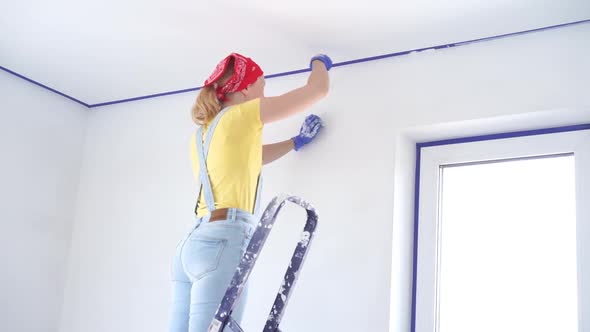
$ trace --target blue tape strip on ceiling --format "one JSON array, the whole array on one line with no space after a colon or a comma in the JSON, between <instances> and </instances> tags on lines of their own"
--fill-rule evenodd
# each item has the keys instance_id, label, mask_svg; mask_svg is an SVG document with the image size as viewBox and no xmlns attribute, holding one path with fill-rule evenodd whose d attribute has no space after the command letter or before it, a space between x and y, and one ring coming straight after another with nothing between
<instances>
[{"instance_id":1,"label":"blue tape strip on ceiling","mask_svg":"<svg viewBox=\"0 0 590 332\"><path fill-rule=\"evenodd\" d=\"M335 63L334 62L333 67L337 67L351 65L364 62L375 61L387 58L396 57L418 52L456 47L475 43L488 41L547 30L567 27L586 23L590 23L590 19L549 26L528 30L488 37L453 43L434 46L393 53ZM2 66L0 66L0 69L18 77L48 90L84 106L88 108L94 108L111 105L171 95L201 90L201 87L191 88L166 92L112 101L94 104L89 104L55 89L31 79ZM272 78L299 74L310 71L310 68L303 69L268 75L264 77L268 79Z\"/></svg>"}]
</instances>

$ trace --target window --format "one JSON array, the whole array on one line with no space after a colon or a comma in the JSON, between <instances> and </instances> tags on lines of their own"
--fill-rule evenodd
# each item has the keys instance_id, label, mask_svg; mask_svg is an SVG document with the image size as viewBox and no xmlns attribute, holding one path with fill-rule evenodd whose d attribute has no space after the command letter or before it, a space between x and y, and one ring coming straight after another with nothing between
<instances>
[{"instance_id":1,"label":"window","mask_svg":"<svg viewBox=\"0 0 590 332\"><path fill-rule=\"evenodd\" d=\"M590 236L590 130L576 131L451 144L429 143L420 148L419 212L416 217L417 230L413 328L418 332L509 331L557 331L570 332L583 331L584 317L588 317L590 293L584 280L589 280Z\"/></svg>"}]
</instances>

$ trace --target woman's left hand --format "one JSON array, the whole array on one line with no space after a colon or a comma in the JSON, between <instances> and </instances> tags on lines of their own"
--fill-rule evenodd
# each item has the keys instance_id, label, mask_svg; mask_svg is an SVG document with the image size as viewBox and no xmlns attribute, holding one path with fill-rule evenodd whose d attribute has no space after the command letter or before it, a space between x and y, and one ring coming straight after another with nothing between
<instances>
[{"instance_id":1,"label":"woman's left hand","mask_svg":"<svg viewBox=\"0 0 590 332\"><path fill-rule=\"evenodd\" d=\"M305 120L301 128L299 135L293 137L294 147L297 152L306 145L312 142L316 138L320 131L323 126L321 118L315 115L309 115Z\"/></svg>"}]
</instances>

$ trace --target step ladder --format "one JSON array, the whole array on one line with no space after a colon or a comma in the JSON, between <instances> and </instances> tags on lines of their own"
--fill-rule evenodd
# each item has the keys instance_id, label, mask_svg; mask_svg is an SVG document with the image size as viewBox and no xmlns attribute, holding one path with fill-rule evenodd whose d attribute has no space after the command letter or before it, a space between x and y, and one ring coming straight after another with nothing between
<instances>
[{"instance_id":1,"label":"step ladder","mask_svg":"<svg viewBox=\"0 0 590 332\"><path fill-rule=\"evenodd\" d=\"M313 206L298 197L286 195L274 197L265 210L250 241L246 251L242 257L238 267L207 332L245 332L231 316L232 311L237 303L244 286L256 262L260 252L270 232L279 212L286 202L292 202L307 210L307 220L301 238L298 242L267 320L264 327L263 332L280 332L279 325L290 295L309 249L317 224L318 217Z\"/></svg>"}]
</instances>

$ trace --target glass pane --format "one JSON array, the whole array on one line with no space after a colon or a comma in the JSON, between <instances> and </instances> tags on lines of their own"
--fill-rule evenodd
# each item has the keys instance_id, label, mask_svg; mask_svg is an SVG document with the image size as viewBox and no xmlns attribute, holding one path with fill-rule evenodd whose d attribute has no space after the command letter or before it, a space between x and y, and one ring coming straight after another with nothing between
<instances>
[{"instance_id":1,"label":"glass pane","mask_svg":"<svg viewBox=\"0 0 590 332\"><path fill-rule=\"evenodd\" d=\"M572 155L459 166L444 167L442 171L442 195L439 237L438 323L440 332L530 331L541 332L578 332L574 160Z\"/></svg>"}]
</instances>

